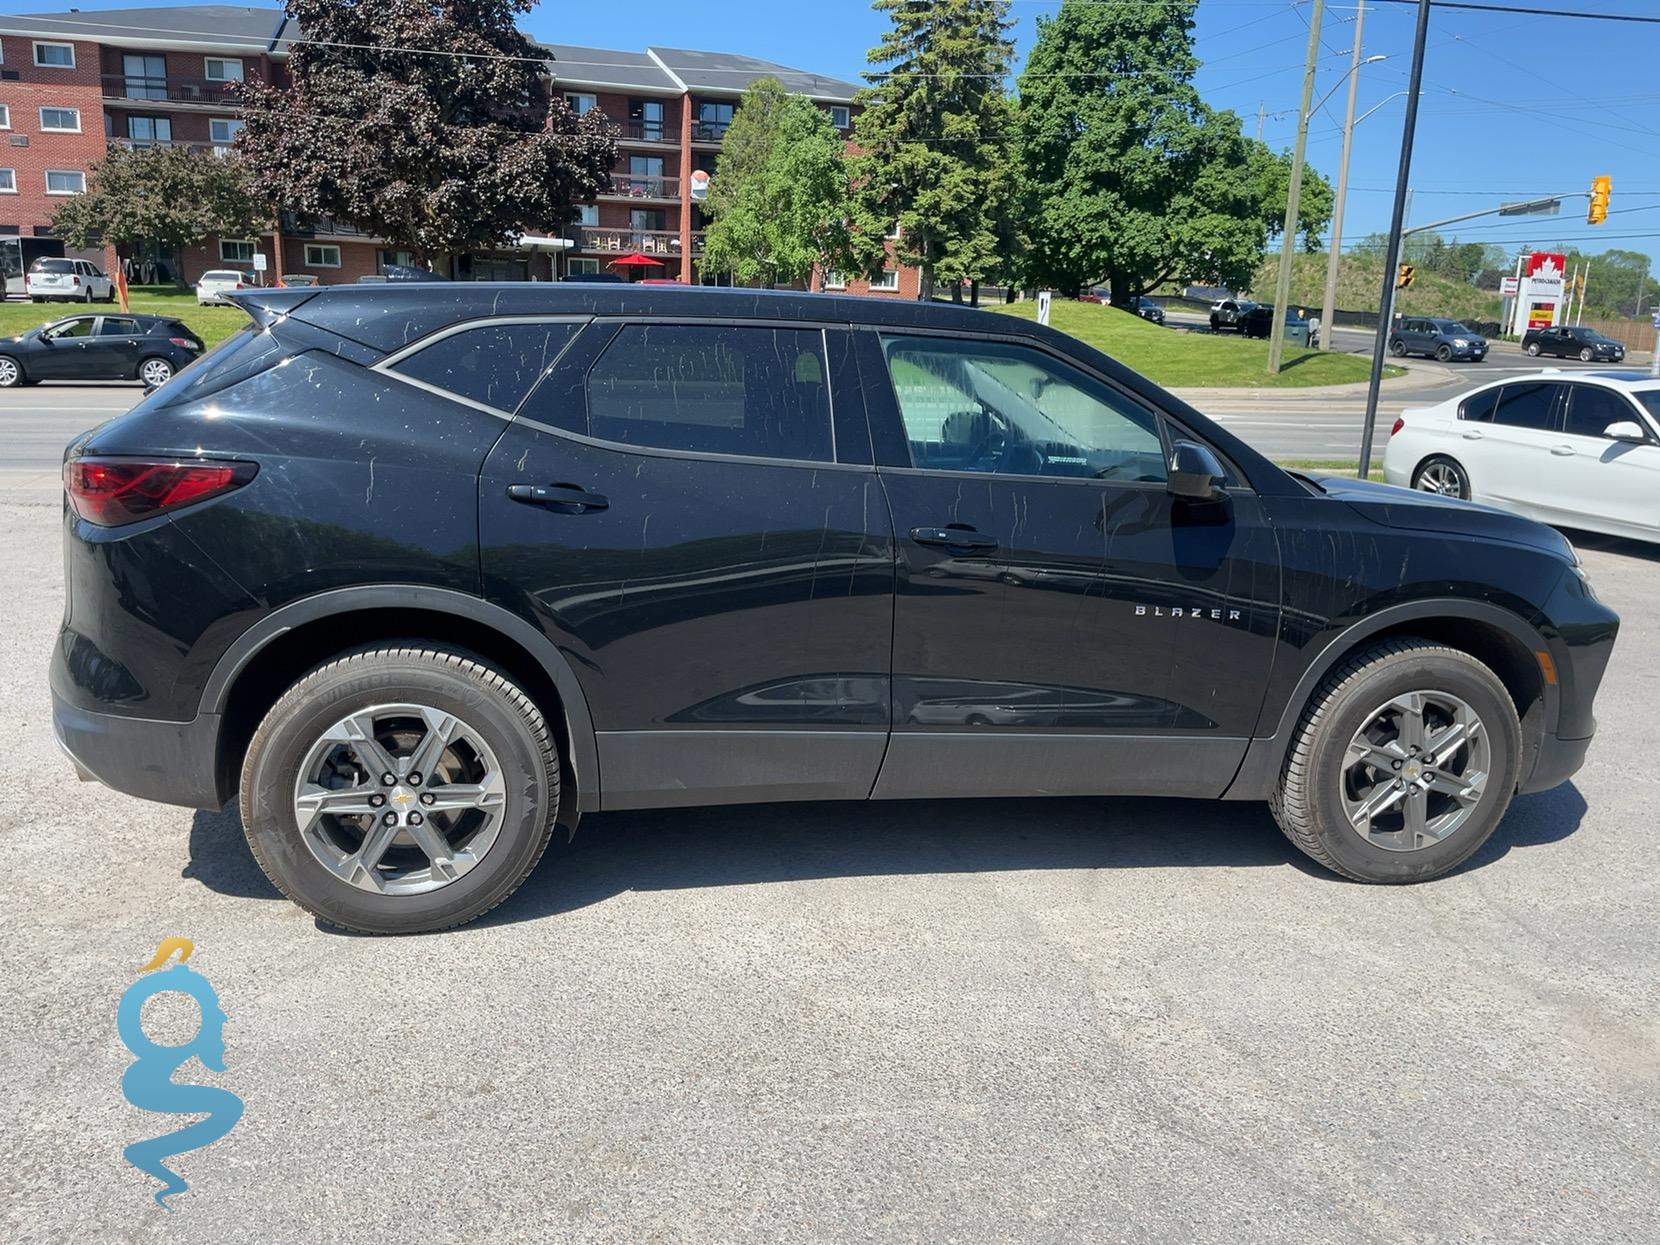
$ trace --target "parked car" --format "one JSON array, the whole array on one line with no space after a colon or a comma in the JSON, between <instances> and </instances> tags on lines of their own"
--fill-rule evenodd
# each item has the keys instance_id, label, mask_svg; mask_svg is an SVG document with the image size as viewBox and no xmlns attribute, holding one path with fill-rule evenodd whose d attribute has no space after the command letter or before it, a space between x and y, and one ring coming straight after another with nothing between
<instances>
[{"instance_id":1,"label":"parked car","mask_svg":"<svg viewBox=\"0 0 1660 1245\"><path fill-rule=\"evenodd\" d=\"M1143 318L1160 325L1165 324L1165 312L1163 306L1144 296L1140 296L1136 301L1135 312Z\"/></svg>"},{"instance_id":2,"label":"parked car","mask_svg":"<svg viewBox=\"0 0 1660 1245\"><path fill-rule=\"evenodd\" d=\"M1214 331L1219 331L1224 328L1242 329L1243 318L1257 305L1249 300L1228 298L1215 301L1210 308L1209 319L1210 328Z\"/></svg>"},{"instance_id":3,"label":"parked car","mask_svg":"<svg viewBox=\"0 0 1660 1245\"><path fill-rule=\"evenodd\" d=\"M279 278L287 288L312 288L321 284L320 279L314 274L293 274L285 273Z\"/></svg>"},{"instance_id":4,"label":"parked car","mask_svg":"<svg viewBox=\"0 0 1660 1245\"><path fill-rule=\"evenodd\" d=\"M1240 332L1251 337L1266 338L1270 335L1274 316L1274 306L1263 304L1253 304L1239 319L1236 326ZM1288 344L1303 347L1311 347L1318 345L1318 337L1311 323L1294 309L1288 308L1285 313L1286 339Z\"/></svg>"},{"instance_id":5,"label":"parked car","mask_svg":"<svg viewBox=\"0 0 1660 1245\"><path fill-rule=\"evenodd\" d=\"M1329 869L1369 882L1416 882L1452 870L1481 847L1516 792L1546 789L1578 769L1595 726L1591 705L1618 629L1560 534L1523 518L1376 484L1289 474L1166 392L1083 343L1045 327L964 307L772 291L509 283L248 290L232 296L256 324L125 414L79 437L65 452L67 614L51 660L56 735L85 774L140 797L212 809L235 797L254 856L279 888L326 923L385 933L465 923L504 900L583 811L771 801L1034 795L1269 799L1291 841Z\"/></svg>"},{"instance_id":6,"label":"parked car","mask_svg":"<svg viewBox=\"0 0 1660 1245\"><path fill-rule=\"evenodd\" d=\"M152 315L106 313L74 316L0 341L0 388L33 384L43 380L137 379L151 385L161 385L203 353L203 342L192 330L176 319Z\"/></svg>"},{"instance_id":7,"label":"parked car","mask_svg":"<svg viewBox=\"0 0 1660 1245\"><path fill-rule=\"evenodd\" d=\"M195 287L198 305L227 304L226 294L249 288L251 284L244 273L233 270L210 270L203 273Z\"/></svg>"},{"instance_id":8,"label":"parked car","mask_svg":"<svg viewBox=\"0 0 1660 1245\"><path fill-rule=\"evenodd\" d=\"M1585 362L1622 362L1626 352L1623 345L1587 327L1566 326L1527 331L1522 340L1522 347L1528 355L1536 357L1542 354L1565 358L1576 358Z\"/></svg>"},{"instance_id":9,"label":"parked car","mask_svg":"<svg viewBox=\"0 0 1660 1245\"><path fill-rule=\"evenodd\" d=\"M1549 371L1485 385L1435 406L1406 410L1395 424L1385 452L1385 476L1390 483L1486 503L1542 521L1660 543L1660 381L1633 374Z\"/></svg>"},{"instance_id":10,"label":"parked car","mask_svg":"<svg viewBox=\"0 0 1660 1245\"><path fill-rule=\"evenodd\" d=\"M114 282L89 261L78 259L43 257L32 261L25 279L25 290L32 302L41 303L51 301L112 302L116 299Z\"/></svg>"},{"instance_id":11,"label":"parked car","mask_svg":"<svg viewBox=\"0 0 1660 1245\"><path fill-rule=\"evenodd\" d=\"M1444 362L1458 360L1478 362L1485 358L1489 350L1489 343L1484 337L1457 321L1442 318L1420 317L1405 317L1398 322L1389 342L1390 352L1398 358L1417 353Z\"/></svg>"}]
</instances>

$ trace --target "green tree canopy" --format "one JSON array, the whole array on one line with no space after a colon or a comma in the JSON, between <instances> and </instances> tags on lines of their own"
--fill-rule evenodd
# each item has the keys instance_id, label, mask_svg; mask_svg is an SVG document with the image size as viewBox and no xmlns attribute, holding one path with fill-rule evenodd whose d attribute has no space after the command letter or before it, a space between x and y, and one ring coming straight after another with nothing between
<instances>
[{"instance_id":1,"label":"green tree canopy","mask_svg":"<svg viewBox=\"0 0 1660 1245\"><path fill-rule=\"evenodd\" d=\"M609 123L597 110L577 119L559 98L549 98L539 71L543 58L514 24L532 0L387 0L348 4L333 0L287 0L287 12L306 34L290 58L291 89L251 81L246 85L247 123L240 140L256 190L287 210L348 221L433 261L463 250L500 246L518 231L552 229L574 218L574 204L592 197L607 180L616 155Z\"/></svg>"},{"instance_id":2,"label":"green tree canopy","mask_svg":"<svg viewBox=\"0 0 1660 1245\"><path fill-rule=\"evenodd\" d=\"M171 254L210 235L248 237L270 227L270 213L251 193L243 164L234 154L225 156L179 147L158 146L134 150L113 146L88 172L88 192L65 201L52 218L53 231L73 247L84 248L98 243L153 243Z\"/></svg>"},{"instance_id":3,"label":"green tree canopy","mask_svg":"<svg viewBox=\"0 0 1660 1245\"><path fill-rule=\"evenodd\" d=\"M1245 136L1235 113L1208 108L1191 83L1199 63L1193 52L1192 27L1197 0L1173 0L1159 4L1116 4L1066 0L1052 17L1038 17L1038 38L1019 81L1019 121L1025 182L1029 187L1027 280L1071 293L1104 280L1118 301L1127 301L1168 280L1183 279L1238 288L1247 284L1270 239L1282 227L1290 159ZM1330 212L1331 191L1324 179L1306 170L1301 232L1307 241L1319 232Z\"/></svg>"},{"instance_id":4,"label":"green tree canopy","mask_svg":"<svg viewBox=\"0 0 1660 1245\"><path fill-rule=\"evenodd\" d=\"M882 256L882 238L896 222L901 232L895 249L900 261L921 268L923 297L930 297L936 282L974 281L997 270L1013 239L1018 177L1010 106L1003 85L1013 54L1007 0L874 0L873 8L888 15L892 24L867 59L879 68L865 74L871 85L858 97L863 109L854 126L855 249L863 263L874 264Z\"/></svg>"},{"instance_id":5,"label":"green tree canopy","mask_svg":"<svg viewBox=\"0 0 1660 1245\"><path fill-rule=\"evenodd\" d=\"M848 207L848 176L843 140L825 112L803 97L787 94L777 78L758 79L746 92L728 129L710 186L707 210L714 219L705 232L704 268L730 273L739 283L771 285L807 279L814 265L834 266L846 250Z\"/></svg>"}]
</instances>

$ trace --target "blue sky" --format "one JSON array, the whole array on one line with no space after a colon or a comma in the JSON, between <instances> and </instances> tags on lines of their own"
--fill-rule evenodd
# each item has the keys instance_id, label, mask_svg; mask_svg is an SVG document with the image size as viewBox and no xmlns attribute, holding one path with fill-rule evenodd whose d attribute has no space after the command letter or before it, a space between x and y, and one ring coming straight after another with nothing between
<instances>
[{"instance_id":1,"label":"blue sky","mask_svg":"<svg viewBox=\"0 0 1660 1245\"><path fill-rule=\"evenodd\" d=\"M1422 223L1514 199L1588 188L1592 176L1607 173L1614 179L1613 211L1604 227L1584 225L1584 200L1567 202L1557 219L1478 221L1451 228L1458 236L1515 246L1570 242L1590 252L1616 246L1660 255L1660 26L1444 10L1433 14L1413 175L1412 223ZM525 23L529 34L550 41L634 49L650 44L736 51L855 80L886 21L862 0L629 0L622 4L544 0ZM1201 0L1198 13L1199 88L1211 104L1236 110L1254 133L1259 105L1268 111L1263 138L1279 147L1293 143L1310 0ZM1357 128L1346 243L1387 226L1405 99L1397 97ZM1361 70L1360 111L1407 87L1414 6L1368 0L1365 53L1389 58ZM1338 85L1348 65L1355 0L1336 0L1326 10L1318 96ZM1345 91L1340 86L1310 126L1309 160L1335 182ZM1037 15L1054 12L1059 0L1013 0L1021 52L1035 40ZM1648 16L1660 12L1657 0L1597 0L1598 11ZM127 7L121 0L77 0L83 10ZM1552 0L1524 0L1531 7L1553 7ZM1564 3L1565 11L1584 11L1591 6Z\"/></svg>"}]
</instances>

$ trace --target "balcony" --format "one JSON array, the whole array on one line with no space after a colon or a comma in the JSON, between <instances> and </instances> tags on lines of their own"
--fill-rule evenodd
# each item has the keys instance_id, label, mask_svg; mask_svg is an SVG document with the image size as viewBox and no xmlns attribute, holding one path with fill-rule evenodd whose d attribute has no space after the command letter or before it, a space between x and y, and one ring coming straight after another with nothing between
<instances>
[{"instance_id":1,"label":"balcony","mask_svg":"<svg viewBox=\"0 0 1660 1245\"><path fill-rule=\"evenodd\" d=\"M730 127L730 122L707 122L699 121L692 124L692 138L693 142L718 144L723 142L727 131Z\"/></svg>"},{"instance_id":2,"label":"balcony","mask_svg":"<svg viewBox=\"0 0 1660 1245\"><path fill-rule=\"evenodd\" d=\"M231 145L197 141L184 141L140 139L117 137L107 137L107 144L112 147L121 147L135 151L153 148L175 148L187 150L193 154L210 154L222 157L232 154L234 149Z\"/></svg>"},{"instance_id":3,"label":"balcony","mask_svg":"<svg viewBox=\"0 0 1660 1245\"><path fill-rule=\"evenodd\" d=\"M635 199L678 201L680 197L679 178L656 175L630 174L618 173L612 175L609 190L601 190L602 197L619 197Z\"/></svg>"},{"instance_id":4,"label":"balcony","mask_svg":"<svg viewBox=\"0 0 1660 1245\"><path fill-rule=\"evenodd\" d=\"M598 226L577 226L571 231L578 250L584 252L627 254L636 252L649 256L662 256L668 259L677 259L681 254L681 241L677 231L661 230L638 230ZM695 258L703 253L703 233L695 232L692 236L692 253Z\"/></svg>"},{"instance_id":5,"label":"balcony","mask_svg":"<svg viewBox=\"0 0 1660 1245\"><path fill-rule=\"evenodd\" d=\"M118 74L102 74L101 81L103 98L110 99L169 102L183 105L240 106L239 97L242 82L179 77Z\"/></svg>"},{"instance_id":6,"label":"balcony","mask_svg":"<svg viewBox=\"0 0 1660 1245\"><path fill-rule=\"evenodd\" d=\"M625 120L617 123L620 137L623 141L659 143L673 146L678 144L678 129L672 126L666 121Z\"/></svg>"},{"instance_id":7,"label":"balcony","mask_svg":"<svg viewBox=\"0 0 1660 1245\"><path fill-rule=\"evenodd\" d=\"M328 217L318 217L302 218L293 212L283 212L279 220L283 235L290 238L307 239L320 237L373 240L378 240L375 234L344 222Z\"/></svg>"}]
</instances>

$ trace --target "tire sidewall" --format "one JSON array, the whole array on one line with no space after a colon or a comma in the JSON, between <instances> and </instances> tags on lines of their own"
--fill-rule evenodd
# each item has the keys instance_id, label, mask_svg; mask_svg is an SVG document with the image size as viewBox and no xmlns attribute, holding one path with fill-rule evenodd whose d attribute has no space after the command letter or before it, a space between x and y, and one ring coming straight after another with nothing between
<instances>
[{"instance_id":1,"label":"tire sidewall","mask_svg":"<svg viewBox=\"0 0 1660 1245\"><path fill-rule=\"evenodd\" d=\"M545 847L557 792L547 773L550 763L523 717L505 697L440 664L390 656L385 659L319 672L296 687L304 697L284 697L271 713L285 715L256 741L257 754L251 757L243 805L244 829L266 868L288 895L323 917L349 927L387 934L460 924L496 905L525 876ZM300 764L322 732L348 714L380 703L419 702L458 716L483 736L500 764L507 794L499 837L480 862L458 880L426 894L390 896L363 890L343 881L318 862L300 836L293 813L293 795Z\"/></svg>"},{"instance_id":2,"label":"tire sidewall","mask_svg":"<svg viewBox=\"0 0 1660 1245\"><path fill-rule=\"evenodd\" d=\"M21 363L11 356L7 355L5 359L12 363L14 370L10 379L0 380L0 388L7 388L19 386L24 382L25 377Z\"/></svg>"},{"instance_id":3,"label":"tire sidewall","mask_svg":"<svg viewBox=\"0 0 1660 1245\"><path fill-rule=\"evenodd\" d=\"M1342 702L1326 717L1310 755L1311 772L1319 776L1311 797L1321 844L1342 869L1370 880L1390 882L1420 881L1454 869L1486 843L1506 811L1517 780L1521 731L1509 696L1497 679L1480 668L1438 653L1426 653L1384 663L1342 691ZM1350 826L1341 801L1342 763L1350 740L1374 709L1398 694L1425 689L1443 691L1461 698L1478 713L1489 735L1492 763L1485 800L1470 819L1444 841L1412 852L1392 852L1365 842Z\"/></svg>"}]
</instances>

